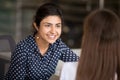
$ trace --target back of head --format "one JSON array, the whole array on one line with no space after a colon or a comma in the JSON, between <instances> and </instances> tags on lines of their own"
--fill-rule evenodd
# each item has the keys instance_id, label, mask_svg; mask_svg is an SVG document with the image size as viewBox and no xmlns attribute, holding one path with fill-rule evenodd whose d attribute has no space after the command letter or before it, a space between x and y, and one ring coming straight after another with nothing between
<instances>
[{"instance_id":1,"label":"back of head","mask_svg":"<svg viewBox=\"0 0 120 80\"><path fill-rule=\"evenodd\" d=\"M90 13L86 18L84 22L84 32L82 44L82 50L80 59L78 67L77 76L76 80L113 80L116 72L118 72L117 74L119 75L118 69L119 69L120 66L118 66L120 62L119 63L120 49L119 51L120 43L120 21L118 16L113 12L109 10L105 9L100 9L102 10L96 10Z\"/></svg>"}]
</instances>

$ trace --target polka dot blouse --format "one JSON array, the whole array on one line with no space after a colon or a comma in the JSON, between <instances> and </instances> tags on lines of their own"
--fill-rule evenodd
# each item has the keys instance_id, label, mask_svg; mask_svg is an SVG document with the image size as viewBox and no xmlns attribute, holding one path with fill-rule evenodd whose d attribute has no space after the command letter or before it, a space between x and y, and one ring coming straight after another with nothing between
<instances>
[{"instance_id":1,"label":"polka dot blouse","mask_svg":"<svg viewBox=\"0 0 120 80\"><path fill-rule=\"evenodd\" d=\"M23 40L18 43L16 47L14 52L11 57L11 63L8 71L6 75L5 80L48 80L52 75L53 73L54 75L56 67L59 59L60 60L61 60L65 62L72 62L77 61L79 57L64 44L61 40L62 39L59 39L54 43L50 45L45 55L43 56L41 56L41 55L38 48L34 38L35 37L31 35L27 37Z\"/></svg>"}]
</instances>

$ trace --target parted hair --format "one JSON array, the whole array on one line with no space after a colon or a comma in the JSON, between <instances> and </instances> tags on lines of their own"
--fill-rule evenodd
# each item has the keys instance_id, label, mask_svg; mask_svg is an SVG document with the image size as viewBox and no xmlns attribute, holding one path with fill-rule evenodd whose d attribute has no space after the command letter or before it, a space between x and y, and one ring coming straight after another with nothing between
<instances>
[{"instance_id":1,"label":"parted hair","mask_svg":"<svg viewBox=\"0 0 120 80\"><path fill-rule=\"evenodd\" d=\"M79 62L78 65L77 71L76 80L114 80L115 76L116 73L118 78L117 80L120 80L120 20L117 14L116 15L113 11L106 9L101 9L99 10L95 10L90 13L85 19L83 27L83 32L82 49Z\"/></svg>"}]
</instances>

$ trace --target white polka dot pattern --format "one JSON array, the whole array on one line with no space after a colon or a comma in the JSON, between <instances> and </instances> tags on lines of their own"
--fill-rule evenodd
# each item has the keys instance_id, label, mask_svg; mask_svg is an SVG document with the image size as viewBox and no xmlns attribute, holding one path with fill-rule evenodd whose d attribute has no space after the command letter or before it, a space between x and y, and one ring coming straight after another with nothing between
<instances>
[{"instance_id":1,"label":"white polka dot pattern","mask_svg":"<svg viewBox=\"0 0 120 80\"><path fill-rule=\"evenodd\" d=\"M31 35L29 36L25 39L21 41L17 44L16 48L12 56L11 57L11 63L8 71L6 75L5 80L48 80L52 75L53 74L55 73L55 69L57 65L59 59L60 60L61 60L65 62L70 62L77 61L79 57L64 44L61 40L62 39L58 39L55 43L51 44L48 50L44 56L41 56L37 46L35 42L34 37Z\"/></svg>"}]
</instances>

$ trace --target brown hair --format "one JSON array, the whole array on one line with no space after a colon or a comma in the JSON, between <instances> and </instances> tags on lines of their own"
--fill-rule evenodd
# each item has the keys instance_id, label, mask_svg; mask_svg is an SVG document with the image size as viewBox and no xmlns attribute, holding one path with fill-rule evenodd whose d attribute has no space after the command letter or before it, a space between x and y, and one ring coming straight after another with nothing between
<instances>
[{"instance_id":1,"label":"brown hair","mask_svg":"<svg viewBox=\"0 0 120 80\"><path fill-rule=\"evenodd\" d=\"M96 10L90 13L86 18L84 22L84 32L82 44L82 50L80 58L78 65L77 75L76 76L76 80L114 80L115 74L116 72L118 76L118 80L120 80L120 21L117 15L113 12L107 9L103 9L101 10Z\"/></svg>"}]
</instances>

